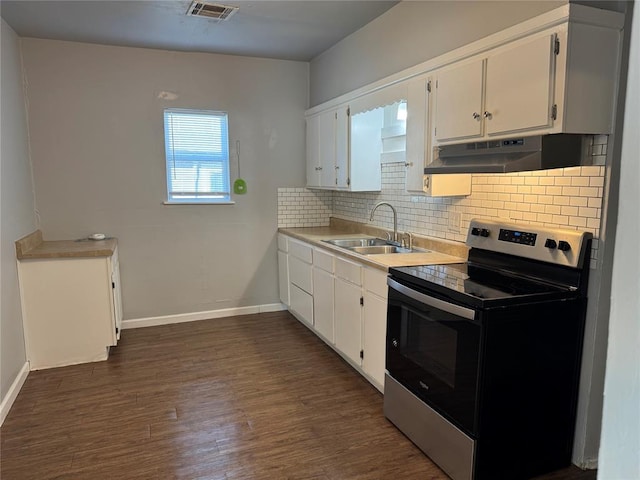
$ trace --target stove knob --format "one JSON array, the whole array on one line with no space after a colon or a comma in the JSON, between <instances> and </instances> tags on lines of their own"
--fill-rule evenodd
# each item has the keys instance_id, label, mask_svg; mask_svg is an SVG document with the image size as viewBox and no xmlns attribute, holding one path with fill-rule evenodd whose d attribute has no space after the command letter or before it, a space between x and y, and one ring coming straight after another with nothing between
<instances>
[{"instance_id":1,"label":"stove knob","mask_svg":"<svg viewBox=\"0 0 640 480\"><path fill-rule=\"evenodd\" d=\"M487 229L483 229L485 228L481 229L480 234L483 237L489 237L490 233L491 232Z\"/></svg>"},{"instance_id":2,"label":"stove knob","mask_svg":"<svg viewBox=\"0 0 640 480\"><path fill-rule=\"evenodd\" d=\"M476 227L473 227L471 230L471 235L475 236L479 236L480 234L480 229Z\"/></svg>"},{"instance_id":3,"label":"stove knob","mask_svg":"<svg viewBox=\"0 0 640 480\"><path fill-rule=\"evenodd\" d=\"M557 247L557 243L555 240L548 238L550 239L547 239L544 245L547 248L552 249L556 249Z\"/></svg>"},{"instance_id":4,"label":"stove knob","mask_svg":"<svg viewBox=\"0 0 640 480\"><path fill-rule=\"evenodd\" d=\"M569 243L561 240L561 241L558 242L558 250L562 251L566 251L564 252L571 250L571 247Z\"/></svg>"}]
</instances>

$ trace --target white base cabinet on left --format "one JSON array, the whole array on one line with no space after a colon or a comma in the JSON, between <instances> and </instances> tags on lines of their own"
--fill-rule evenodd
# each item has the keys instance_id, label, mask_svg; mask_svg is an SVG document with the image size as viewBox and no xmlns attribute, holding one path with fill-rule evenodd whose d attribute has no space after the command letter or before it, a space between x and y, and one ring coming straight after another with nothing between
<instances>
[{"instance_id":1,"label":"white base cabinet on left","mask_svg":"<svg viewBox=\"0 0 640 480\"><path fill-rule=\"evenodd\" d=\"M292 238L279 234L280 255L285 238L288 245L288 268L284 270L284 262L280 262L280 283L288 283L290 298L289 311L338 353L382 393L384 385L387 298L386 272L372 268ZM287 288L282 285L281 292Z\"/></svg>"},{"instance_id":2,"label":"white base cabinet on left","mask_svg":"<svg viewBox=\"0 0 640 480\"><path fill-rule=\"evenodd\" d=\"M66 258L19 260L18 268L22 302L26 351L31 370L48 368L104 360L108 357L109 347L116 345L120 335L122 312L117 249L111 257L79 258Z\"/></svg>"}]
</instances>

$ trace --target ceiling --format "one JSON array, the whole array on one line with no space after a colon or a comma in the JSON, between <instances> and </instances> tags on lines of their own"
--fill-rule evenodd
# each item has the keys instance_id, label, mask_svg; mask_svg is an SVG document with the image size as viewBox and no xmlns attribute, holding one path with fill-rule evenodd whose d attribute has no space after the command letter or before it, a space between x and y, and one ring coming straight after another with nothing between
<instances>
[{"instance_id":1,"label":"ceiling","mask_svg":"<svg viewBox=\"0 0 640 480\"><path fill-rule=\"evenodd\" d=\"M192 0L68 1L49 0L45 1L13 1L1 0L0 15L20 36L102 44L187 51L208 52L303 61L309 61L386 11L399 2L375 0L343 1L277 1L267 0L214 2L239 7L237 12L224 21L185 15Z\"/></svg>"}]
</instances>

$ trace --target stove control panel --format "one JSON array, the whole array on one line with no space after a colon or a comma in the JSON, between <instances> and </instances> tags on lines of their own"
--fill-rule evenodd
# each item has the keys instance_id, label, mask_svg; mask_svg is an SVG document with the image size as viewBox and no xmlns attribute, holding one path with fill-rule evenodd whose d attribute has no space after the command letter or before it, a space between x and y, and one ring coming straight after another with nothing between
<instances>
[{"instance_id":1,"label":"stove control panel","mask_svg":"<svg viewBox=\"0 0 640 480\"><path fill-rule=\"evenodd\" d=\"M521 244L523 245L534 246L536 242L537 237L536 233L527 232L520 230L500 229L499 234L499 240L502 241Z\"/></svg>"},{"instance_id":2,"label":"stove control panel","mask_svg":"<svg viewBox=\"0 0 640 480\"><path fill-rule=\"evenodd\" d=\"M588 260L590 252L586 252L587 241L592 238L591 233L574 230L545 227L543 226L518 224L494 220L474 219L470 221L466 244L470 247L498 252L566 266L577 267L582 266L584 261Z\"/></svg>"}]
</instances>

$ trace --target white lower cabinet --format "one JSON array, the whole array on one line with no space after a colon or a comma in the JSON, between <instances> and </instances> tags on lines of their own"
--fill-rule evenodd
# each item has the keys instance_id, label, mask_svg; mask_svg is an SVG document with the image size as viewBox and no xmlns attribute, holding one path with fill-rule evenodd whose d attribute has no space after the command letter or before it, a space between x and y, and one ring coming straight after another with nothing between
<instances>
[{"instance_id":1,"label":"white lower cabinet","mask_svg":"<svg viewBox=\"0 0 640 480\"><path fill-rule=\"evenodd\" d=\"M337 349L356 365L361 366L362 334L362 310L361 301L362 293L361 286L351 283L343 279L336 277L335 282L335 344Z\"/></svg>"},{"instance_id":2,"label":"white lower cabinet","mask_svg":"<svg viewBox=\"0 0 640 480\"><path fill-rule=\"evenodd\" d=\"M312 266L313 260L312 247L302 242L292 239L288 239L288 273L290 310L302 321L312 327L314 323L313 306L313 281Z\"/></svg>"},{"instance_id":3,"label":"white lower cabinet","mask_svg":"<svg viewBox=\"0 0 640 480\"><path fill-rule=\"evenodd\" d=\"M110 346L116 345L120 335L122 319L122 309L117 248L110 257L92 257L19 260L18 266L23 312L26 351L31 370L35 370L103 360L107 359Z\"/></svg>"},{"instance_id":4,"label":"white lower cabinet","mask_svg":"<svg viewBox=\"0 0 640 480\"><path fill-rule=\"evenodd\" d=\"M294 284L290 284L290 308L295 315L301 320L310 326L313 326L314 321L313 316L313 296L300 288Z\"/></svg>"},{"instance_id":5,"label":"white lower cabinet","mask_svg":"<svg viewBox=\"0 0 640 480\"><path fill-rule=\"evenodd\" d=\"M316 331L323 339L331 344L335 344L334 323L334 281L333 264L334 256L322 250L316 249L314 253L313 278L313 295L314 327Z\"/></svg>"},{"instance_id":6,"label":"white lower cabinet","mask_svg":"<svg viewBox=\"0 0 640 480\"><path fill-rule=\"evenodd\" d=\"M289 280L288 257L288 238L282 234L278 234L278 261L279 283L279 297L281 302L287 306L290 306L289 293Z\"/></svg>"},{"instance_id":7,"label":"white lower cabinet","mask_svg":"<svg viewBox=\"0 0 640 480\"><path fill-rule=\"evenodd\" d=\"M284 284L288 285L289 308L292 313L342 356L382 393L384 385L386 334L387 295L386 272L369 267L322 249L289 238L288 265L286 270L279 250L280 282L282 293ZM282 250L283 242L279 240L279 246Z\"/></svg>"},{"instance_id":8,"label":"white lower cabinet","mask_svg":"<svg viewBox=\"0 0 640 480\"><path fill-rule=\"evenodd\" d=\"M386 339L387 296L386 273L365 267L364 272L365 282L363 308L363 352L362 367L365 373L373 380L376 387L382 390L384 386Z\"/></svg>"}]
</instances>

